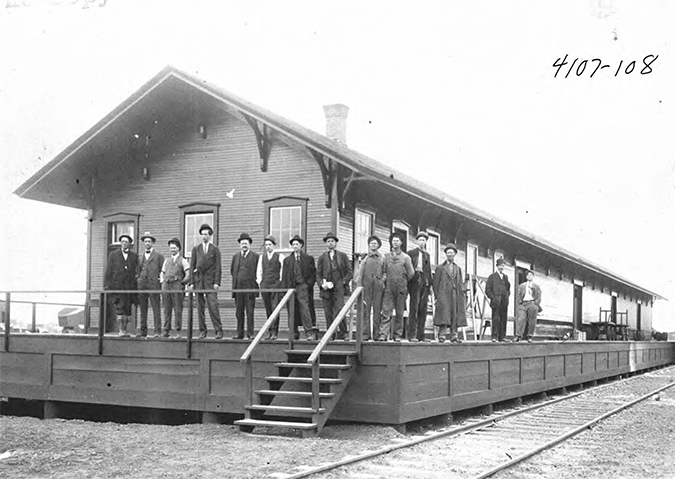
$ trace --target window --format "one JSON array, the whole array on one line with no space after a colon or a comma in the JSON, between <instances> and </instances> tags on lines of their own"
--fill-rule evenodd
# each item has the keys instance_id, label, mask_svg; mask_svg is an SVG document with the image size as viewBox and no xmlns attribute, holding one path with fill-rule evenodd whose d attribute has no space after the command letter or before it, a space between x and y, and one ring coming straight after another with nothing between
<instances>
[{"instance_id":1,"label":"window","mask_svg":"<svg viewBox=\"0 0 675 479\"><path fill-rule=\"evenodd\" d=\"M430 256L430 262L433 270L439 263L439 255L440 237L437 233L429 232L429 238L427 242L427 250Z\"/></svg>"},{"instance_id":2,"label":"window","mask_svg":"<svg viewBox=\"0 0 675 479\"><path fill-rule=\"evenodd\" d=\"M368 238L372 235L374 218L373 214L359 209L355 209L354 230L354 254L363 254L368 252Z\"/></svg>"},{"instance_id":3,"label":"window","mask_svg":"<svg viewBox=\"0 0 675 479\"><path fill-rule=\"evenodd\" d=\"M277 244L281 250L290 250L289 242L292 237L299 234L306 242L306 212L308 199L304 198L284 197L271 200L265 201L265 209L266 213L265 222L265 235L270 234L274 236L277 240Z\"/></svg>"},{"instance_id":4,"label":"window","mask_svg":"<svg viewBox=\"0 0 675 479\"><path fill-rule=\"evenodd\" d=\"M182 243L183 247L182 252L185 257L189 259L193 248L201 243L202 239L200 234L199 229L202 224L207 224L211 226L213 230L213 234L211 240L212 243L217 244L219 204L203 203L192 203L194 204L184 205L179 207L181 214L180 218Z\"/></svg>"},{"instance_id":5,"label":"window","mask_svg":"<svg viewBox=\"0 0 675 479\"><path fill-rule=\"evenodd\" d=\"M120 245L119 237L124 234L130 236L133 240L135 237L135 222L131 221L125 221L121 222L110 222L110 237L111 239L110 244L116 245Z\"/></svg>"},{"instance_id":6,"label":"window","mask_svg":"<svg viewBox=\"0 0 675 479\"><path fill-rule=\"evenodd\" d=\"M496 264L498 259L503 259L506 261L505 257L504 252L500 250L496 250L494 253L493 258L493 271L496 271Z\"/></svg>"},{"instance_id":7,"label":"window","mask_svg":"<svg viewBox=\"0 0 675 479\"><path fill-rule=\"evenodd\" d=\"M466 268L466 274L471 275L475 277L477 274L477 269L478 249L477 245L469 243L467 245Z\"/></svg>"}]
</instances>

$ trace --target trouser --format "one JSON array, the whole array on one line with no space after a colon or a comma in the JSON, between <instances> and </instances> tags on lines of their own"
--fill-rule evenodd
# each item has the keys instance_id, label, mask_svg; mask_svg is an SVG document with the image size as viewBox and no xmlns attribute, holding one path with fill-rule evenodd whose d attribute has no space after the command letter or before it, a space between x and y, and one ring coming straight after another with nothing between
<instances>
[{"instance_id":1,"label":"trouser","mask_svg":"<svg viewBox=\"0 0 675 479\"><path fill-rule=\"evenodd\" d=\"M539 307L532 301L524 301L521 305L517 336L527 339L531 339L534 333Z\"/></svg>"},{"instance_id":2,"label":"trouser","mask_svg":"<svg viewBox=\"0 0 675 479\"><path fill-rule=\"evenodd\" d=\"M335 283L334 288L326 291L322 291L324 312L326 321L326 329L330 328L344 306L344 285L341 283ZM337 328L337 337L342 340L347 334L347 327L344 317Z\"/></svg>"},{"instance_id":3,"label":"trouser","mask_svg":"<svg viewBox=\"0 0 675 479\"><path fill-rule=\"evenodd\" d=\"M298 338L298 332L299 324L302 324L305 331L308 334L313 332L313 326L309 303L309 286L304 282L303 284L296 285L294 302L295 312L293 320L293 332L296 339Z\"/></svg>"},{"instance_id":4,"label":"trouser","mask_svg":"<svg viewBox=\"0 0 675 479\"><path fill-rule=\"evenodd\" d=\"M508 297L495 298L495 305L492 309L491 328L491 337L500 341L504 340L506 336L506 332L508 317Z\"/></svg>"},{"instance_id":5,"label":"trouser","mask_svg":"<svg viewBox=\"0 0 675 479\"><path fill-rule=\"evenodd\" d=\"M406 297L407 297L407 285L404 280L393 284L389 284L385 285L383 300L383 307L381 323L381 329L380 336L387 338L400 339L403 334L403 326ZM394 309L396 314L393 325L391 325L392 315Z\"/></svg>"},{"instance_id":6,"label":"trouser","mask_svg":"<svg viewBox=\"0 0 675 479\"><path fill-rule=\"evenodd\" d=\"M261 293L266 312L266 318L269 319L280 300L279 297L279 293L266 293ZM273 324L269 327L270 334L278 334L279 322L279 317L277 317ZM265 288L264 284L261 288Z\"/></svg>"},{"instance_id":7,"label":"trouser","mask_svg":"<svg viewBox=\"0 0 675 479\"><path fill-rule=\"evenodd\" d=\"M417 272L409 286L410 300L410 306L408 322L407 339L413 339L424 340L425 336L425 326L427 314L429 292L429 288L422 273Z\"/></svg>"},{"instance_id":8,"label":"trouser","mask_svg":"<svg viewBox=\"0 0 675 479\"><path fill-rule=\"evenodd\" d=\"M363 337L365 339L378 338L380 335L380 329L382 305L384 288L384 282L380 279L374 278L366 279L363 280L363 300L364 304L363 313L364 324ZM372 322L372 337L371 334L371 320Z\"/></svg>"},{"instance_id":9,"label":"trouser","mask_svg":"<svg viewBox=\"0 0 675 479\"><path fill-rule=\"evenodd\" d=\"M222 327L218 303L217 293L197 293L198 317L200 332L206 332L208 331L205 318L205 306L208 305L209 314L215 331L217 333L222 331Z\"/></svg>"},{"instance_id":10,"label":"trouser","mask_svg":"<svg viewBox=\"0 0 675 479\"><path fill-rule=\"evenodd\" d=\"M254 320L255 298L255 293L235 293L236 316L237 322L237 330L236 337L244 337L244 316L246 316L246 336L249 337L253 336L254 332Z\"/></svg>"},{"instance_id":11,"label":"trouser","mask_svg":"<svg viewBox=\"0 0 675 479\"><path fill-rule=\"evenodd\" d=\"M166 334L171 330L172 311L175 318L175 331L180 332L182 328L182 316L184 301L184 292L182 283L179 280L171 283L164 283L163 290L172 292L163 293L164 309L164 320L163 329Z\"/></svg>"},{"instance_id":12,"label":"trouser","mask_svg":"<svg viewBox=\"0 0 675 479\"><path fill-rule=\"evenodd\" d=\"M153 312L154 328L154 334L160 334L161 330L160 293L145 293L139 292L138 294L141 320L140 331L143 336L147 335L148 327L148 302L149 302ZM147 288L155 290L160 288L158 284L155 288L154 285Z\"/></svg>"}]
</instances>

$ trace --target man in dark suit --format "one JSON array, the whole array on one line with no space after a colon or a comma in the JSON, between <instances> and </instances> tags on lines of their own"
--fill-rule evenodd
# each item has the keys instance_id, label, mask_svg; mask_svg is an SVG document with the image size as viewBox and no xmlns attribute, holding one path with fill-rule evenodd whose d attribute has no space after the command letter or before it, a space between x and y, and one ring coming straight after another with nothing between
<instances>
[{"instance_id":1,"label":"man in dark suit","mask_svg":"<svg viewBox=\"0 0 675 479\"><path fill-rule=\"evenodd\" d=\"M349 292L349 285L353 276L351 262L346 254L336 249L339 239L330 231L323 239L329 249L318 257L316 269L317 279L320 289L320 295L323 301L327 329L330 327L344 306L344 295ZM338 340L345 340L347 333L347 327L344 319L338 327L336 335Z\"/></svg>"},{"instance_id":2,"label":"man in dark suit","mask_svg":"<svg viewBox=\"0 0 675 479\"><path fill-rule=\"evenodd\" d=\"M119 237L121 248L111 252L108 258L104 279L104 289L109 290L136 290L138 285L136 280L139 269L138 255L129 249L134 240L128 235L124 234ZM119 336L128 337L127 327L131 317L131 307L136 301L135 293L114 293L107 296L107 303L116 308L116 312L119 331Z\"/></svg>"},{"instance_id":3,"label":"man in dark suit","mask_svg":"<svg viewBox=\"0 0 675 479\"><path fill-rule=\"evenodd\" d=\"M236 335L231 339L243 339L244 335L244 315L246 315L246 338L250 340L254 333L254 318L255 300L259 293L239 293L234 291L240 289L258 289L258 284L256 280L256 273L259 255L251 250L252 238L246 233L242 233L238 239L240 251L233 256L231 264L232 285L233 291L232 296L235 300L236 308L237 330Z\"/></svg>"},{"instance_id":4,"label":"man in dark suit","mask_svg":"<svg viewBox=\"0 0 675 479\"><path fill-rule=\"evenodd\" d=\"M492 273L487 280L485 293L490 301L490 305L492 312L491 330L492 342L506 342L506 331L510 290L511 286L507 276L504 274L505 262L504 258L498 258L496 263L497 271Z\"/></svg>"},{"instance_id":5,"label":"man in dark suit","mask_svg":"<svg viewBox=\"0 0 675 479\"><path fill-rule=\"evenodd\" d=\"M299 339L298 327L301 322L305 330L307 340L316 340L318 335L314 332L310 310L309 301L310 295L313 295L313 287L316 280L316 268L314 258L301 250L304 246L304 240L298 235L296 235L289 241L294 251L284 259L283 264L282 282L284 288L295 288L295 316L293 319L293 333L295 339Z\"/></svg>"},{"instance_id":6,"label":"man in dark suit","mask_svg":"<svg viewBox=\"0 0 675 479\"><path fill-rule=\"evenodd\" d=\"M420 231L416 237L418 247L406 252L411 259L412 265L415 273L408 284L408 288L410 296L410 307L407 332L407 337L410 342L429 341L425 337L425 325L427 314L429 292L432 282L432 276L430 260L430 256L426 249L426 245L428 238L428 234L424 231Z\"/></svg>"},{"instance_id":7,"label":"man in dark suit","mask_svg":"<svg viewBox=\"0 0 675 479\"><path fill-rule=\"evenodd\" d=\"M542 294L541 289L533 280L534 276L533 270L528 270L526 276L526 282L519 285L518 294L518 317L517 332L514 341L518 342L522 338L526 339L528 342L532 342L532 338L534 333L538 313L542 311L540 303Z\"/></svg>"},{"instance_id":8,"label":"man in dark suit","mask_svg":"<svg viewBox=\"0 0 675 479\"><path fill-rule=\"evenodd\" d=\"M190 261L190 275L191 288L199 290L219 290L221 281L221 254L219 248L210 243L213 231L207 223L200 226L199 232L202 237L202 244L195 246L192 250ZM200 332L199 339L207 338L207 328L205 318L205 307L208 303L209 314L216 334L216 339L222 339L223 335L218 302L217 292L208 293L197 293L199 326Z\"/></svg>"},{"instance_id":9,"label":"man in dark suit","mask_svg":"<svg viewBox=\"0 0 675 479\"><path fill-rule=\"evenodd\" d=\"M140 271L138 277L138 290L158 290L161 288L160 279L161 270L164 263L164 257L153 248L157 238L152 236L148 231L141 238L145 247L144 253L139 256L139 263ZM136 337L146 337L148 330L148 303L149 301L153 311L154 327L154 337L160 337L161 327L160 293L139 293L138 297L141 315L141 321L140 332L136 334Z\"/></svg>"}]
</instances>

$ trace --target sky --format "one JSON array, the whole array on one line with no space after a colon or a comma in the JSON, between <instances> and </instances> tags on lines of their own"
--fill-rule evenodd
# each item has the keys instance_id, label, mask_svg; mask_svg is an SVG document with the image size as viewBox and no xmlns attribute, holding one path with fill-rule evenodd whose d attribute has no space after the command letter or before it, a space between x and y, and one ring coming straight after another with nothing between
<instances>
[{"instance_id":1,"label":"sky","mask_svg":"<svg viewBox=\"0 0 675 479\"><path fill-rule=\"evenodd\" d=\"M322 105L342 102L350 107L346 140L350 147L573 252L670 299L656 302L654 327L675 332L675 285L669 239L675 231L675 86L673 2L589 0L577 1L367 2L106 0L96 0L83 9L84 0L5 0L16 7L0 9L0 250L5 258L0 290L85 289L86 225L85 212L18 199L12 191L168 63L321 133L326 129ZM567 64L555 72L567 55Z\"/></svg>"}]
</instances>

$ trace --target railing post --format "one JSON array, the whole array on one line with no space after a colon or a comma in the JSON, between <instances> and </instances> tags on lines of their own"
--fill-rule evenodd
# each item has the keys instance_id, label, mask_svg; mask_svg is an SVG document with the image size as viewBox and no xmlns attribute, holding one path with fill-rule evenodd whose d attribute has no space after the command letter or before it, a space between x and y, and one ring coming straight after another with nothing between
<instances>
[{"instance_id":1,"label":"railing post","mask_svg":"<svg viewBox=\"0 0 675 479\"><path fill-rule=\"evenodd\" d=\"M34 301L32 304L32 311L31 328L31 332L34 333L36 332L36 311L37 305Z\"/></svg>"},{"instance_id":2,"label":"railing post","mask_svg":"<svg viewBox=\"0 0 675 479\"><path fill-rule=\"evenodd\" d=\"M362 291L356 301L357 301L356 310L357 310L356 339L356 347L357 357L360 364L361 358L362 341L364 325L364 308L363 299L362 295L363 293Z\"/></svg>"},{"instance_id":3,"label":"railing post","mask_svg":"<svg viewBox=\"0 0 675 479\"><path fill-rule=\"evenodd\" d=\"M11 293L7 292L5 302L5 325L4 348L5 352L9 351L10 333L11 323L10 319L11 307Z\"/></svg>"},{"instance_id":4,"label":"railing post","mask_svg":"<svg viewBox=\"0 0 675 479\"><path fill-rule=\"evenodd\" d=\"M288 305L288 337L289 349L292 349L293 343L294 328L295 316L295 291L290 299Z\"/></svg>"},{"instance_id":5,"label":"railing post","mask_svg":"<svg viewBox=\"0 0 675 479\"><path fill-rule=\"evenodd\" d=\"M103 348L103 338L105 331L107 320L107 295L104 291L101 295L99 316L98 339L98 354L102 356Z\"/></svg>"},{"instance_id":6,"label":"railing post","mask_svg":"<svg viewBox=\"0 0 675 479\"><path fill-rule=\"evenodd\" d=\"M249 405L253 405L253 370L252 357L250 354L246 361L246 368L245 375L246 373L245 381L246 397ZM248 412L247 415L248 418Z\"/></svg>"},{"instance_id":7,"label":"railing post","mask_svg":"<svg viewBox=\"0 0 675 479\"><path fill-rule=\"evenodd\" d=\"M84 334L88 334L89 333L90 321L91 317L90 304L90 296L88 292L87 291L84 307L84 318L85 322L84 327Z\"/></svg>"},{"instance_id":8,"label":"railing post","mask_svg":"<svg viewBox=\"0 0 675 479\"><path fill-rule=\"evenodd\" d=\"M316 360L312 365L312 408L313 414L318 414L320 406L320 359L318 356Z\"/></svg>"},{"instance_id":9,"label":"railing post","mask_svg":"<svg viewBox=\"0 0 675 479\"><path fill-rule=\"evenodd\" d=\"M194 295L192 291L188 291L188 308L187 331L187 358L190 359L192 354L192 347L193 325L193 301Z\"/></svg>"}]
</instances>

